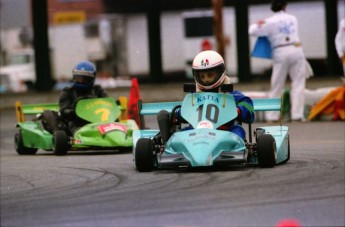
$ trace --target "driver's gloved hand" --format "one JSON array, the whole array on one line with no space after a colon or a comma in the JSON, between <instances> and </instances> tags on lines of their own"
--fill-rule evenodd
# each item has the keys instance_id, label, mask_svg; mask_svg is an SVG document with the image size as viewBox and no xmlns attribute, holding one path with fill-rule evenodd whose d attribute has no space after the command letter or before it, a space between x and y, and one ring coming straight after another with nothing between
<instances>
[{"instance_id":1,"label":"driver's gloved hand","mask_svg":"<svg viewBox=\"0 0 345 227\"><path fill-rule=\"evenodd\" d=\"M177 122L180 123L187 123L187 121L182 117L181 112L181 107L179 107L175 109L174 113L171 114L174 114L174 120L175 118Z\"/></svg>"}]
</instances>

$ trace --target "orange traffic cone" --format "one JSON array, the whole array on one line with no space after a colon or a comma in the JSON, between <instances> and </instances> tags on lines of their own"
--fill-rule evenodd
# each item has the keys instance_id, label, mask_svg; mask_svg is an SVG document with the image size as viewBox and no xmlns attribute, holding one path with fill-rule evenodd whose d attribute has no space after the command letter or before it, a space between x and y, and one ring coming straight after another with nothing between
<instances>
[{"instance_id":1,"label":"orange traffic cone","mask_svg":"<svg viewBox=\"0 0 345 227\"><path fill-rule=\"evenodd\" d=\"M140 91L138 83L137 78L132 78L132 84L130 90L128 105L128 119L132 119L136 121L136 122L140 129L140 119L139 115L138 102L141 98L140 95Z\"/></svg>"}]
</instances>

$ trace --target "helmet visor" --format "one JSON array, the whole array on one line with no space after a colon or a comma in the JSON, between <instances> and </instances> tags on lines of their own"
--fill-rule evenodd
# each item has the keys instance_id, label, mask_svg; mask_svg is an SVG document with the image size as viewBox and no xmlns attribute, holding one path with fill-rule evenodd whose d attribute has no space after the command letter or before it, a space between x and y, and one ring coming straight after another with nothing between
<instances>
[{"instance_id":1,"label":"helmet visor","mask_svg":"<svg viewBox=\"0 0 345 227\"><path fill-rule=\"evenodd\" d=\"M91 84L93 82L94 78L89 76L81 75L74 75L74 82L80 84Z\"/></svg>"},{"instance_id":2,"label":"helmet visor","mask_svg":"<svg viewBox=\"0 0 345 227\"><path fill-rule=\"evenodd\" d=\"M200 84L204 86L209 86L214 84L217 82L221 75L216 69L211 69L206 70L194 70L194 72L193 72L195 80Z\"/></svg>"}]
</instances>

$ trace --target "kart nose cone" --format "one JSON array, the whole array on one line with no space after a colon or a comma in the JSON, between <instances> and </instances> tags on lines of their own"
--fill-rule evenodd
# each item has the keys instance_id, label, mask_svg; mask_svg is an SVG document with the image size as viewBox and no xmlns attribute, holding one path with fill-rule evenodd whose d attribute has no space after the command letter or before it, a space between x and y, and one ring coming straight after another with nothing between
<instances>
[{"instance_id":1,"label":"kart nose cone","mask_svg":"<svg viewBox=\"0 0 345 227\"><path fill-rule=\"evenodd\" d=\"M240 140L239 137L232 133L227 131L219 131L211 129L204 128L196 130L195 129L182 132L173 136L168 142L166 148L167 153L172 154L182 154L189 161L191 166L195 167L200 166L211 166L217 158L223 152L243 152L245 149L243 141Z\"/></svg>"},{"instance_id":2,"label":"kart nose cone","mask_svg":"<svg viewBox=\"0 0 345 227\"><path fill-rule=\"evenodd\" d=\"M196 152L190 153L191 159L190 161L192 166L209 166L213 165L213 159L212 154L207 148L206 150L204 145L203 147L202 145L198 148L200 152Z\"/></svg>"}]
</instances>

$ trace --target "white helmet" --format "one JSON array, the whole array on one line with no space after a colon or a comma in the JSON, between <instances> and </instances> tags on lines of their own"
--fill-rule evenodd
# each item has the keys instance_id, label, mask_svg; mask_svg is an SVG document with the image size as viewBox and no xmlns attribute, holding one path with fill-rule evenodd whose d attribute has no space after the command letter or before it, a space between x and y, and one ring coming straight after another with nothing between
<instances>
[{"instance_id":1,"label":"white helmet","mask_svg":"<svg viewBox=\"0 0 345 227\"><path fill-rule=\"evenodd\" d=\"M210 90L219 87L224 81L226 77L225 70L224 60L221 55L214 51L210 50L205 51L201 52L194 58L192 66L193 76L195 80L197 86L201 91Z\"/></svg>"}]
</instances>

